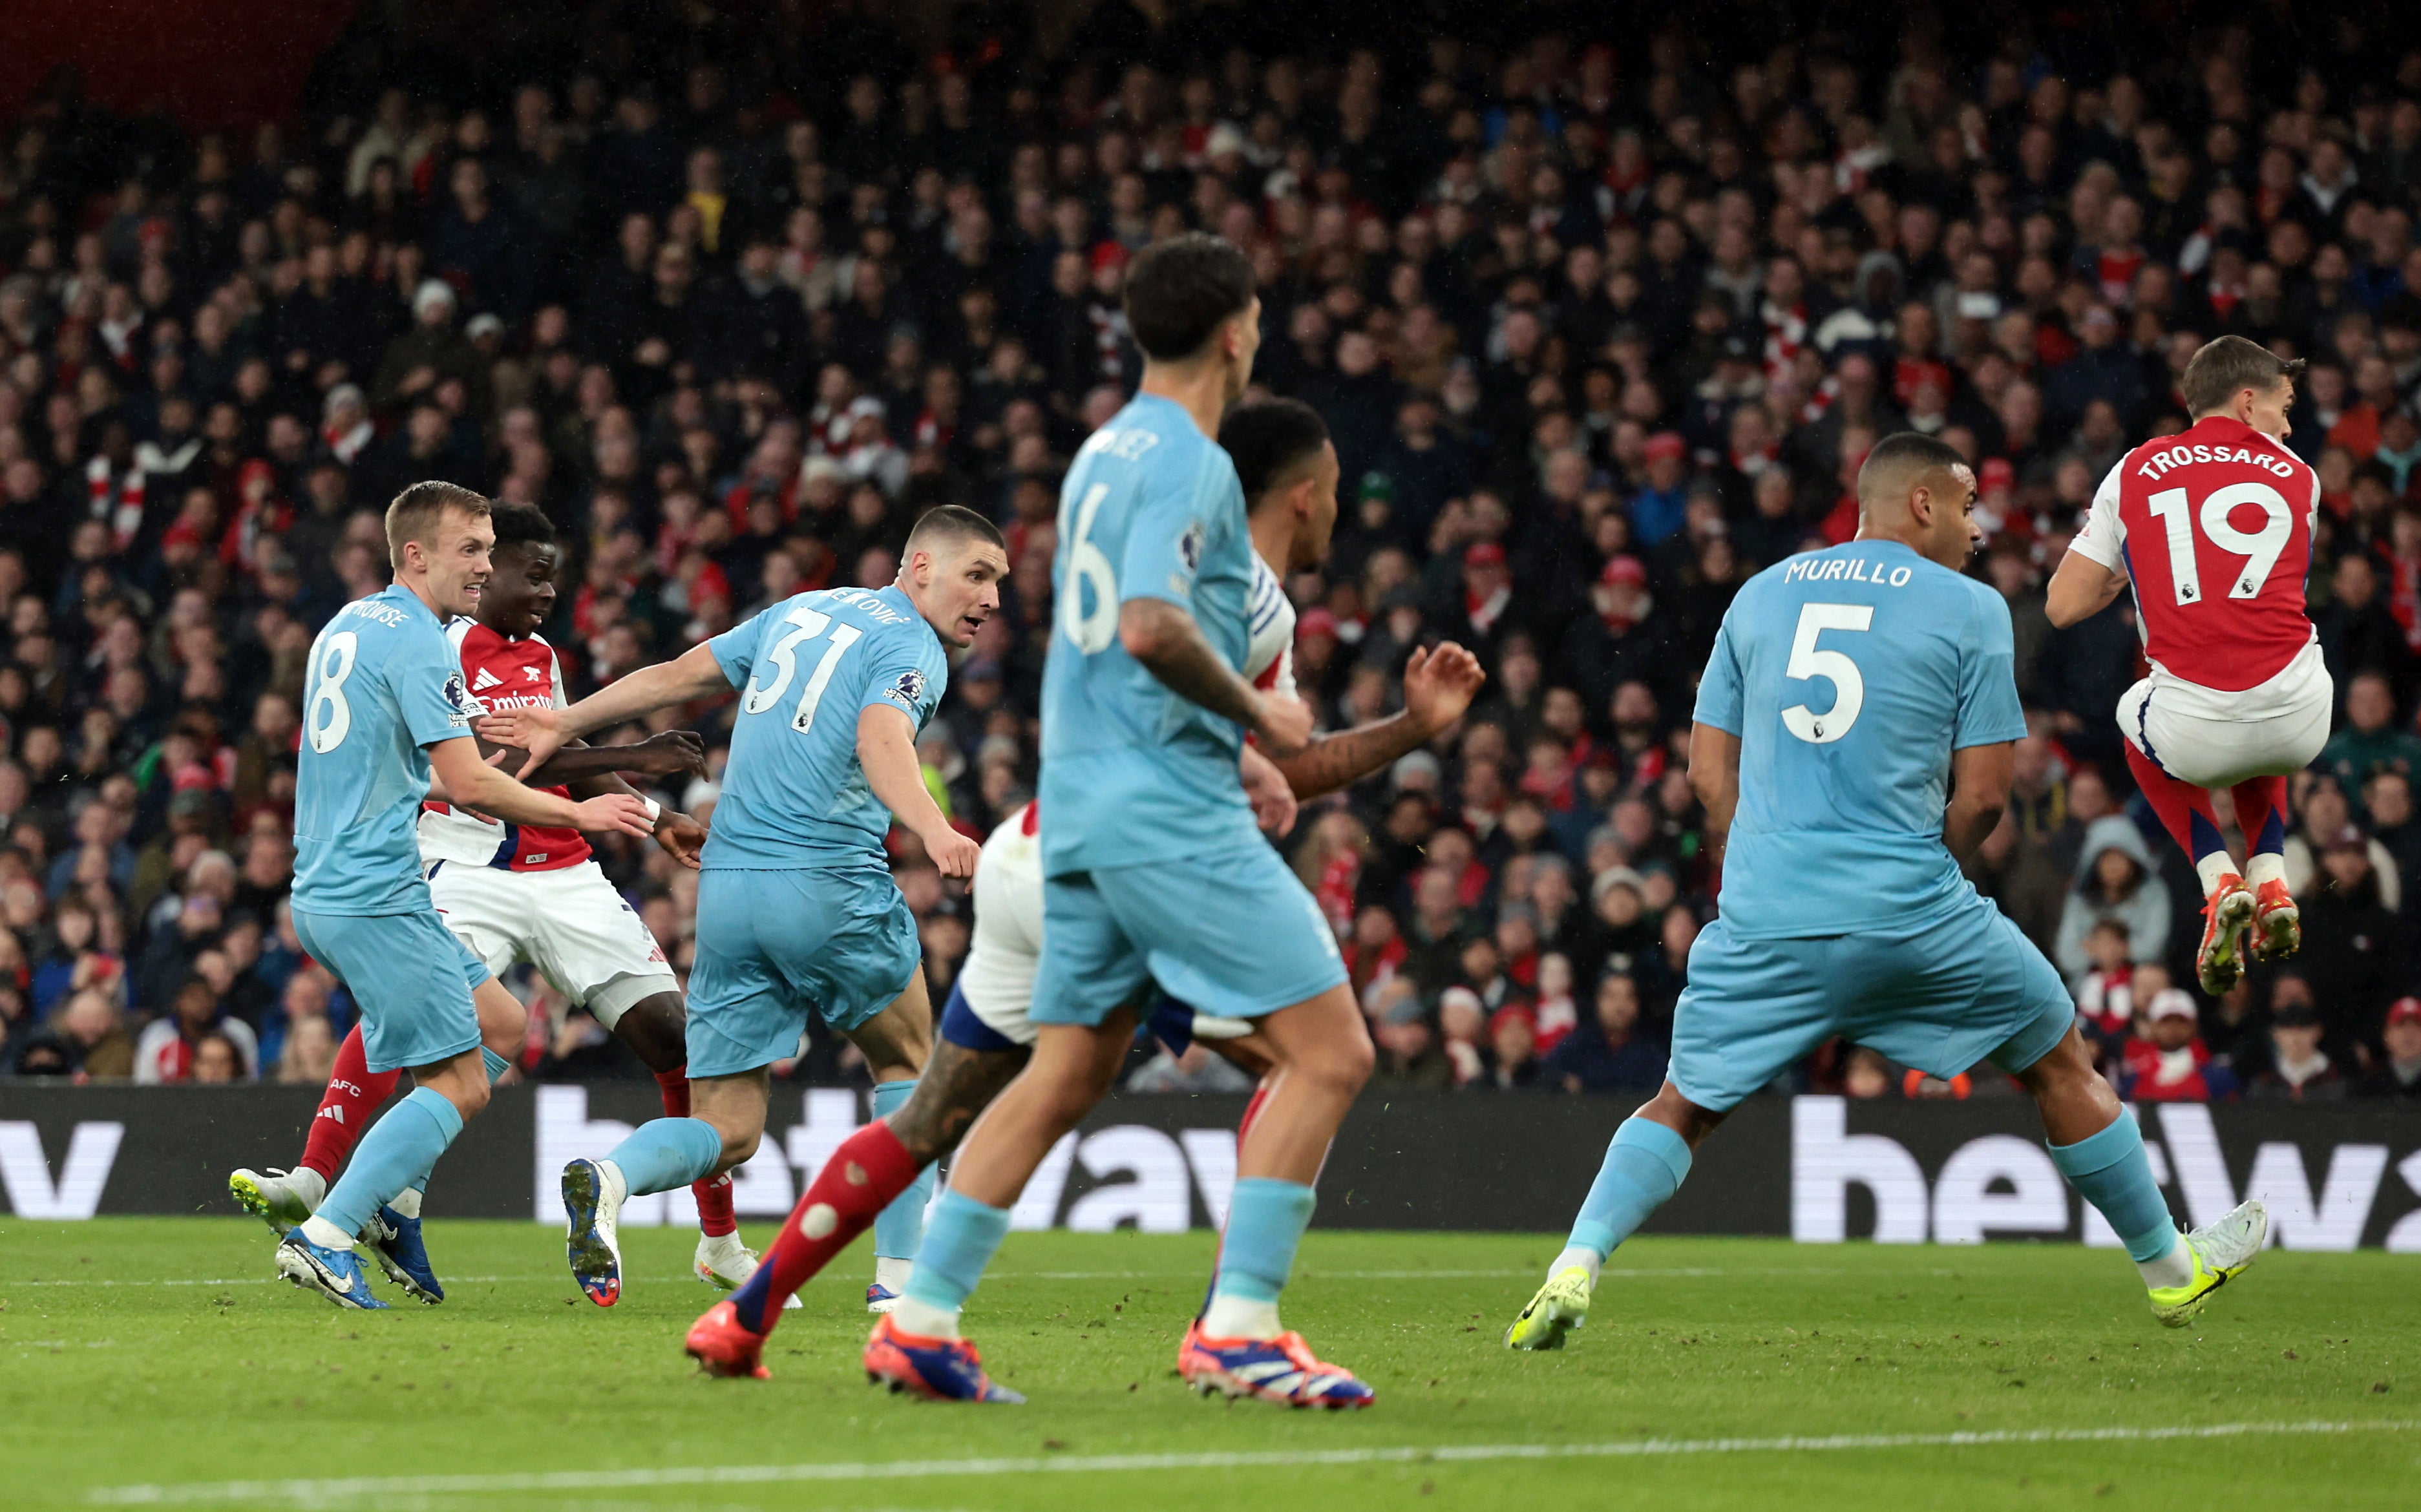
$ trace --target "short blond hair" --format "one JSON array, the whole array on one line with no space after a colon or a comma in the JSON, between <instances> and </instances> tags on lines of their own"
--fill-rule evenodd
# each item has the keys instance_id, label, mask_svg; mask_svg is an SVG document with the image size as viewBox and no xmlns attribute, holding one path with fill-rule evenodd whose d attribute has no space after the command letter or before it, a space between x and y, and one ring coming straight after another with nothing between
<instances>
[{"instance_id":1,"label":"short blond hair","mask_svg":"<svg viewBox=\"0 0 2421 1512\"><path fill-rule=\"evenodd\" d=\"M457 509L477 519L492 513L492 501L476 491L446 482L431 480L411 485L397 495L385 512L384 526L392 569L399 574L403 567L403 549L407 542L419 541L427 551L434 546L430 538L446 509Z\"/></svg>"}]
</instances>

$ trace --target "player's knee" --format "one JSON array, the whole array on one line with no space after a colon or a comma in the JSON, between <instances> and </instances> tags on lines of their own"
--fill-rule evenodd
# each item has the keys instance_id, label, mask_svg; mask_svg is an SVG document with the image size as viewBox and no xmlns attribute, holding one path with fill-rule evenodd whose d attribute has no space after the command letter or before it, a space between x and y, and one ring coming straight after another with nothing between
<instances>
[{"instance_id":1,"label":"player's knee","mask_svg":"<svg viewBox=\"0 0 2421 1512\"><path fill-rule=\"evenodd\" d=\"M454 1077L444 1094L466 1122L482 1112L490 1101L491 1088L483 1069L480 1075Z\"/></svg>"},{"instance_id":2,"label":"player's knee","mask_svg":"<svg viewBox=\"0 0 2421 1512\"><path fill-rule=\"evenodd\" d=\"M1357 1025L1357 1033L1342 1036L1323 1047L1322 1066L1313 1073L1348 1097L1358 1094L1375 1069L1375 1051L1367 1030Z\"/></svg>"},{"instance_id":3,"label":"player's knee","mask_svg":"<svg viewBox=\"0 0 2421 1512\"><path fill-rule=\"evenodd\" d=\"M718 1174L746 1162L756 1154L762 1141L762 1130L744 1130L723 1128L718 1130L723 1141L723 1152L717 1166Z\"/></svg>"}]
</instances>

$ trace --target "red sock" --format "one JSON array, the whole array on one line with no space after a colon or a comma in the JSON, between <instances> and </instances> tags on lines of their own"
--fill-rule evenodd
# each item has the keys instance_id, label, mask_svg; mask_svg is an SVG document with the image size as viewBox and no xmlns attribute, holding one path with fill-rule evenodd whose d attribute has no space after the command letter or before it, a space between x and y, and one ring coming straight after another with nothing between
<instances>
[{"instance_id":1,"label":"red sock","mask_svg":"<svg viewBox=\"0 0 2421 1512\"><path fill-rule=\"evenodd\" d=\"M401 1076L400 1069L374 1072L367 1069L361 1030L357 1023L340 1045L321 1103L310 1126L301 1163L333 1185L339 1168L367 1128L372 1114L391 1095Z\"/></svg>"},{"instance_id":2,"label":"red sock","mask_svg":"<svg viewBox=\"0 0 2421 1512\"><path fill-rule=\"evenodd\" d=\"M2198 865L2203 857L2226 848L2208 791L2168 774L2129 742L2123 742L2132 774L2164 827L2190 858Z\"/></svg>"},{"instance_id":3,"label":"red sock","mask_svg":"<svg viewBox=\"0 0 2421 1512\"><path fill-rule=\"evenodd\" d=\"M2288 780L2282 775L2251 778L2236 785L2231 790L2239 823L2246 837L2248 867L2253 855L2266 853L2283 855L2285 816Z\"/></svg>"},{"instance_id":4,"label":"red sock","mask_svg":"<svg viewBox=\"0 0 2421 1512\"><path fill-rule=\"evenodd\" d=\"M709 1238L721 1237L737 1232L731 1179L727 1173L692 1183L701 1233ZM656 1074L663 1106L667 1116L680 1118L690 1117L690 1086L684 1068Z\"/></svg>"},{"instance_id":5,"label":"red sock","mask_svg":"<svg viewBox=\"0 0 2421 1512\"><path fill-rule=\"evenodd\" d=\"M786 1300L872 1224L879 1213L913 1184L922 1168L883 1122L878 1120L861 1129L836 1148L788 1219L757 1272L733 1297L742 1326L760 1333L770 1333Z\"/></svg>"}]
</instances>

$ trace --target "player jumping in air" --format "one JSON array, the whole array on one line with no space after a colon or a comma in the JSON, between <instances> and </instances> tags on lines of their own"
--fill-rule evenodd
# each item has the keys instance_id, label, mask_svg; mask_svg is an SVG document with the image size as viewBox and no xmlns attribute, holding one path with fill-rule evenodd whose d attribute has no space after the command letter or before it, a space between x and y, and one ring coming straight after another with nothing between
<instances>
[{"instance_id":1,"label":"player jumping in air","mask_svg":"<svg viewBox=\"0 0 2421 1512\"><path fill-rule=\"evenodd\" d=\"M986 842L975 880L976 912L971 948L941 1018L934 1055L907 1106L860 1130L833 1153L802 1197L753 1282L697 1319L687 1339L687 1350L712 1375L763 1377L761 1351L777 1305L851 1242L882 1207L960 1143L969 1127L1026 1064L1038 1032L1030 1013L1043 935L1044 889L1039 805L1028 803L1002 820ZM1233 460L1245 499L1254 548L1251 637L1243 672L1256 686L1291 698L1294 612L1277 575L1323 560L1336 514L1337 461L1323 421L1296 400L1237 404L1221 422L1218 441ZM1321 796L1379 770L1456 725L1485 678L1475 657L1457 645L1414 653L1405 669L1403 711L1348 732L1316 737L1303 752L1275 761L1277 782L1269 781L1270 761L1248 745L1242 751L1245 785L1267 826L1284 831L1296 800ZM1167 1003L1151 1020L1164 1036L1192 1035L1258 1073L1271 1059L1263 1037L1246 1021L1203 1019Z\"/></svg>"},{"instance_id":2,"label":"player jumping in air","mask_svg":"<svg viewBox=\"0 0 2421 1512\"><path fill-rule=\"evenodd\" d=\"M2206 896L2206 925L2196 961L2201 984L2212 995L2226 992L2242 974L2240 936L2250 926L2256 956L2274 959L2300 947L2300 916L2283 873L2288 775L2316 760L2329 736L2335 691L2304 604L2319 489L2318 475L2283 444L2302 360L2286 361L2241 336L2226 335L2203 346L2189 363L2180 388L2195 422L2186 431L2140 445L2111 469L2048 589L2047 616L2062 628L2100 612L2132 583L2150 674L2121 697L2117 713L2132 773L2167 829L2195 864ZM2229 788L2249 855L2241 872L2223 840L2209 789Z\"/></svg>"},{"instance_id":3,"label":"player jumping in air","mask_svg":"<svg viewBox=\"0 0 2421 1512\"><path fill-rule=\"evenodd\" d=\"M656 943L596 864L579 832L509 825L432 800L419 818L420 852L433 902L447 927L489 968L499 973L523 960L536 965L569 1002L586 1010L654 1071L668 1115L688 1112L680 990ZM494 505L492 567L475 617L455 619L446 629L475 704L485 709L536 703L558 708L564 701L557 655L538 631L554 611L560 553L550 521L532 505ZM358 1025L343 1042L299 1164L291 1172L237 1170L228 1182L237 1204L281 1233L310 1210L401 1073L367 1071ZM664 776L704 771L702 742L680 730L617 748L567 747L530 784L565 796L633 791L615 772ZM728 1177L695 1184L701 1236L694 1265L701 1278L728 1289L746 1280L757 1261L738 1237ZM643 800L653 815L659 845L693 870L707 832L693 819ZM508 1047L520 1037L508 1023L502 1036ZM430 1302L442 1301L442 1289L415 1293Z\"/></svg>"},{"instance_id":4,"label":"player jumping in air","mask_svg":"<svg viewBox=\"0 0 2421 1512\"><path fill-rule=\"evenodd\" d=\"M431 903L414 824L433 772L452 797L507 823L650 835L654 827L640 800L621 792L579 801L527 787L481 761L470 727L478 711L444 628L449 616L476 613L491 572L490 501L448 483L424 482L404 490L388 508L385 527L396 578L390 588L345 606L321 630L310 650L297 780L292 922L303 947L344 982L360 1007L367 1070L412 1069L417 1087L367 1130L344 1175L277 1247L278 1272L344 1307L379 1308L351 1246L367 1235L389 1272L417 1295L439 1294L420 1236L419 1195L437 1159L486 1103L492 1080L507 1063L482 1045L482 1020L513 1020L521 1011L487 966L447 931Z\"/></svg>"},{"instance_id":5,"label":"player jumping in air","mask_svg":"<svg viewBox=\"0 0 2421 1512\"><path fill-rule=\"evenodd\" d=\"M2249 1201L2211 1225L2180 1238L2154 1180L2135 1122L2095 1069L2061 978L2038 949L1962 877L1959 866L2002 818L2024 725L2013 680L2011 619L1995 591L1958 571L1973 550L1975 477L1953 448L1907 432L1878 443L1858 474L1859 533L1850 544L1791 557L1751 579L1727 610L1698 691L1688 775L1716 834L1728 833L1720 916L1697 936L1675 1017L1668 1081L1617 1131L1549 1278L1505 1335L1512 1348L1556 1348L1585 1317L1604 1258L1680 1185L1696 1147L1742 1099L1835 1034L1946 1080L1987 1059L2012 1074L2036 1099L2055 1166L2107 1218L2138 1267L2160 1321L2182 1326L2213 1290L2255 1261L2268 1230L2262 1205Z\"/></svg>"},{"instance_id":6,"label":"player jumping in air","mask_svg":"<svg viewBox=\"0 0 2421 1512\"><path fill-rule=\"evenodd\" d=\"M1317 905L1261 836L1237 771L1245 730L1279 759L1305 746L1313 719L1304 703L1257 691L1240 674L1249 644L1253 547L1236 467L1214 441L1221 414L1244 390L1257 344L1260 308L1248 258L1225 240L1192 233L1154 243L1133 260L1124 302L1146 364L1139 395L1086 443L1064 481L1054 577L1055 616L1044 678L1040 805L1045 929L1031 1013L1039 1031L1029 1065L992 1103L960 1150L898 1309L879 1323L864 1357L869 1376L934 1398L1007 1401L957 1328L960 1310L1007 1231L1011 1206L1046 1152L1101 1099L1126 1056L1142 996L1153 981L1203 1013L1255 1021L1274 1062L1273 1089L1241 1147L1213 1301L1182 1347L1179 1372L1195 1386L1317 1406L1366 1406L1371 1390L1280 1327L1277 1302L1315 1202L1312 1182L1337 1125L1368 1074L1373 1053L1332 932Z\"/></svg>"},{"instance_id":7,"label":"player jumping in air","mask_svg":"<svg viewBox=\"0 0 2421 1512\"><path fill-rule=\"evenodd\" d=\"M754 1155L766 1125L769 1066L795 1053L810 1011L860 1048L873 1075L878 1116L906 1103L929 1052L931 1022L915 922L889 869L883 842L894 818L918 836L945 877L970 878L981 848L949 825L926 787L914 744L947 685L946 647L965 648L999 603L1007 553L997 527L975 512L948 505L925 513L908 536L898 581L884 589L841 588L800 593L672 661L633 674L568 709L501 709L482 722L482 731L545 762L570 737L732 689L742 690L724 784L703 855L686 1036L693 1114L645 1123L603 1159L572 1161L562 1175L571 1270L592 1302L611 1306L620 1293L617 1216L625 1198L717 1177ZM930 1182L909 1188L877 1223L877 1255L903 1262L914 1254Z\"/></svg>"}]
</instances>

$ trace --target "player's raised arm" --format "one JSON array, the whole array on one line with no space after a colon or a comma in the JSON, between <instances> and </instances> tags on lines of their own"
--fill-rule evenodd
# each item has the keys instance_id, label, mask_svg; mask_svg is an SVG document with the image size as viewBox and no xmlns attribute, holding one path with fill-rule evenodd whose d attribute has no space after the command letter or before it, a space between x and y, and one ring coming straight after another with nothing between
<instances>
[{"instance_id":1,"label":"player's raised arm","mask_svg":"<svg viewBox=\"0 0 2421 1512\"><path fill-rule=\"evenodd\" d=\"M1416 648L1408 659L1403 677L1404 708L1393 716L1345 731L1313 737L1302 752L1274 760L1298 800L1306 800L1331 793L1391 764L1398 758L1448 730L1460 720L1487 677L1475 655L1454 642L1445 642L1433 648Z\"/></svg>"},{"instance_id":2,"label":"player's raised arm","mask_svg":"<svg viewBox=\"0 0 2421 1512\"><path fill-rule=\"evenodd\" d=\"M522 747L532 755L521 771L525 773L542 767L570 740L596 729L617 725L668 707L730 690L731 683L709 644L700 644L673 661L640 669L564 709L533 707L506 709L486 716L478 725L479 735L498 744Z\"/></svg>"}]
</instances>

